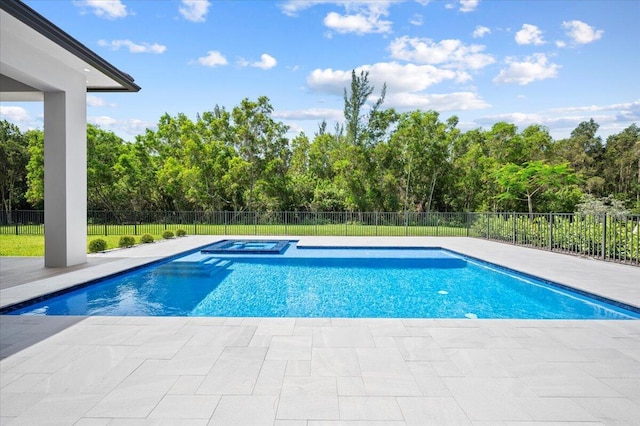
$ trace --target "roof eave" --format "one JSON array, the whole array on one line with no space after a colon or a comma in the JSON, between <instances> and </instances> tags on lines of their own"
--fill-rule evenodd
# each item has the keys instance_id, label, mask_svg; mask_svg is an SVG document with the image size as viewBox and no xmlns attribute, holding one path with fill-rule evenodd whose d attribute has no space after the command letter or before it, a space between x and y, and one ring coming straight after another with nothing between
<instances>
[{"instance_id":1,"label":"roof eave","mask_svg":"<svg viewBox=\"0 0 640 426\"><path fill-rule=\"evenodd\" d=\"M106 87L87 87L87 92L137 92L141 89L130 75L118 69L64 31L55 25L31 8L19 0L0 0L0 8L30 27L42 35L104 74L122 86L121 88Z\"/></svg>"}]
</instances>

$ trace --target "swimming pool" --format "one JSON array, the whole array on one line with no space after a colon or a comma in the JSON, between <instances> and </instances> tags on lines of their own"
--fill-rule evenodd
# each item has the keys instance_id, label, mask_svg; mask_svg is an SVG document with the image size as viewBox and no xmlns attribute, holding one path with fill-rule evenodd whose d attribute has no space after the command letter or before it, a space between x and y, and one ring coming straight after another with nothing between
<instances>
[{"instance_id":1,"label":"swimming pool","mask_svg":"<svg viewBox=\"0 0 640 426\"><path fill-rule=\"evenodd\" d=\"M392 248L298 247L295 242L289 242L275 254L245 253L213 253L207 248L81 287L25 306L3 309L2 314L63 315L218 316L243 317L451 318L611 319L626 319L639 318L640 314L635 308L621 306L571 291L563 287L446 250L427 248ZM244 243L235 248L274 249L273 245Z\"/></svg>"}]
</instances>

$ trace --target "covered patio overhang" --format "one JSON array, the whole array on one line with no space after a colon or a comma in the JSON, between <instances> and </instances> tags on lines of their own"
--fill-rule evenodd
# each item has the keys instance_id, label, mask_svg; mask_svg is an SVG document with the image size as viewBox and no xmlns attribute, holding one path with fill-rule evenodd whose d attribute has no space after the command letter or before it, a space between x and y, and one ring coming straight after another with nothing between
<instances>
[{"instance_id":1,"label":"covered patio overhang","mask_svg":"<svg viewBox=\"0 0 640 426\"><path fill-rule=\"evenodd\" d=\"M0 102L29 101L44 102L45 170L44 198L45 216L45 267L66 267L86 262L86 223L87 201L86 140L86 92L138 92L140 88L130 76L115 67L19 0L0 0Z\"/></svg>"}]
</instances>

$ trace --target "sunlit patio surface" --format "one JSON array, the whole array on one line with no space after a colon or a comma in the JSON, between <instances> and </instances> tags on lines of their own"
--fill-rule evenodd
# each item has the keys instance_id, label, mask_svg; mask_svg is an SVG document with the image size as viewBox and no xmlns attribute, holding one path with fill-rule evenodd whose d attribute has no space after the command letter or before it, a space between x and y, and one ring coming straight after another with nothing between
<instances>
[{"instance_id":1,"label":"sunlit patio surface","mask_svg":"<svg viewBox=\"0 0 640 426\"><path fill-rule=\"evenodd\" d=\"M38 317L0 316L0 424L5 425L430 425L637 425L640 418L640 321L373 319L127 317ZM392 237L287 237L311 245L374 245L443 247L640 307L640 268L468 238ZM0 302L3 306L220 240L214 236L193 236L90 256L88 265L67 269L44 269L42 259L0 257Z\"/></svg>"}]
</instances>

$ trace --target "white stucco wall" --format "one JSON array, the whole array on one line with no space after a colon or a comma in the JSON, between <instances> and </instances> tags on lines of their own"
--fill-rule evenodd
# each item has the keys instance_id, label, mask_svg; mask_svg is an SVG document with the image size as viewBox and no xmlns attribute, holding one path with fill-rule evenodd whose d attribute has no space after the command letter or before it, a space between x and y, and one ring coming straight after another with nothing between
<instances>
[{"instance_id":1,"label":"white stucco wall","mask_svg":"<svg viewBox=\"0 0 640 426\"><path fill-rule=\"evenodd\" d=\"M42 95L31 98L44 99L45 168L45 267L66 267L86 262L86 93L87 87L85 71L76 60L68 61L61 57L61 47L41 36L3 11L0 11L0 73L40 91ZM19 93L2 93L2 101L20 99Z\"/></svg>"}]
</instances>

